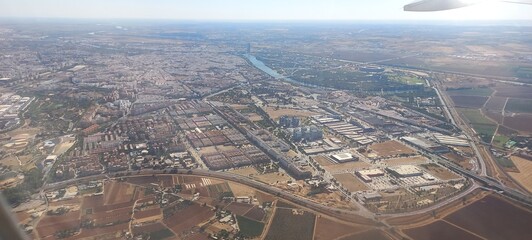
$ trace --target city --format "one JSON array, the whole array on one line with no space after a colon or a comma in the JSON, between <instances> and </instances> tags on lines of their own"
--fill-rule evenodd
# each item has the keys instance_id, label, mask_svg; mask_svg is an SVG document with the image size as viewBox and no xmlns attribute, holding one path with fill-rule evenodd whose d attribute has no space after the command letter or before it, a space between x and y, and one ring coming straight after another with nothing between
<instances>
[{"instance_id":1,"label":"city","mask_svg":"<svg viewBox=\"0 0 532 240\"><path fill-rule=\"evenodd\" d=\"M366 24L312 25L308 23L245 23L119 22L80 21L68 24L51 19L36 23L5 19L0 29L0 187L22 231L33 239L520 239L527 239L532 213L532 63L531 26L427 26Z\"/></svg>"}]
</instances>

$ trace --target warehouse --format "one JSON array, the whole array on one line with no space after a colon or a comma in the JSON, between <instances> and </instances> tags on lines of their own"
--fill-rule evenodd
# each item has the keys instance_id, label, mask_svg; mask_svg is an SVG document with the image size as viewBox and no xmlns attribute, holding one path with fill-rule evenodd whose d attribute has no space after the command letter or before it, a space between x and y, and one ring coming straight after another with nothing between
<instances>
[{"instance_id":1,"label":"warehouse","mask_svg":"<svg viewBox=\"0 0 532 240\"><path fill-rule=\"evenodd\" d=\"M386 170L396 177L408 177L419 176L423 175L423 173L418 167L411 165L401 165L399 166L391 167L387 167Z\"/></svg>"}]
</instances>

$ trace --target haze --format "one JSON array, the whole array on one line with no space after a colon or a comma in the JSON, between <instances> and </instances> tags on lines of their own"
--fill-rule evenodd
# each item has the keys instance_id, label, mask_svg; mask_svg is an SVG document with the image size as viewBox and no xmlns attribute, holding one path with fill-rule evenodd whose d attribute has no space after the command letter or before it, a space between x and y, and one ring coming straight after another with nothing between
<instances>
[{"instance_id":1,"label":"haze","mask_svg":"<svg viewBox=\"0 0 532 240\"><path fill-rule=\"evenodd\" d=\"M29 18L103 18L144 19L216 20L532 20L531 7L517 4L500 3L493 1L475 6L450 11L426 13L414 13L402 11L403 6L412 0L381 0L377 1L329 0L325 1L315 0L227 0L223 1L217 0L187 1L179 0L175 1L163 0L146 1L134 0L116 0L112 1L100 0L82 0L78 1L58 0L20 0L14 1L0 0L0 16L4 17Z\"/></svg>"}]
</instances>

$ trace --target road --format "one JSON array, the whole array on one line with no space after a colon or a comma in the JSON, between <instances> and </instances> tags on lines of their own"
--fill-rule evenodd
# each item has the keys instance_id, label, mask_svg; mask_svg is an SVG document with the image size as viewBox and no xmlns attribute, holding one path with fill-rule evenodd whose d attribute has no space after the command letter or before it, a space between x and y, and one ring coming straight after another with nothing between
<instances>
[{"instance_id":1,"label":"road","mask_svg":"<svg viewBox=\"0 0 532 240\"><path fill-rule=\"evenodd\" d=\"M349 210L326 206L308 199L263 183L246 177L223 172L217 172L205 170L174 169L172 174L184 174L198 176L218 178L243 184L273 195L277 196L281 198L323 214L334 217L338 219L355 223L370 225L379 225L381 224L372 219L364 216L361 216L360 211ZM106 178L106 175L95 175L76 179L72 179L61 182L48 184L41 189L44 191L48 191L53 189L62 188L77 182L85 181L100 180ZM170 171L160 170L143 170L141 171L131 172L125 171L113 173L126 177L125 174L132 174L129 176L137 176L159 174L169 174Z\"/></svg>"}]
</instances>

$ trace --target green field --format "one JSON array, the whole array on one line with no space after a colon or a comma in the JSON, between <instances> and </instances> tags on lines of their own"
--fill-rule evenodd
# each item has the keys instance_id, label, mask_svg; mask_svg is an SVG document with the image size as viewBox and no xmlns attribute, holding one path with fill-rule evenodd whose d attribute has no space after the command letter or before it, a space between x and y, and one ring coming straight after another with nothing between
<instances>
[{"instance_id":1,"label":"green field","mask_svg":"<svg viewBox=\"0 0 532 240\"><path fill-rule=\"evenodd\" d=\"M158 231L152 232L149 235L151 240L152 239L163 239L167 238L172 237L174 236L173 232L166 228Z\"/></svg>"},{"instance_id":2,"label":"green field","mask_svg":"<svg viewBox=\"0 0 532 240\"><path fill-rule=\"evenodd\" d=\"M502 148L504 148L506 141L507 143L510 139L508 137L501 135L496 134L493 140L492 144L495 146Z\"/></svg>"},{"instance_id":3,"label":"green field","mask_svg":"<svg viewBox=\"0 0 532 240\"><path fill-rule=\"evenodd\" d=\"M451 95L460 95L479 96L488 96L492 95L493 91L493 89L489 88L470 88L468 89L448 90L447 92Z\"/></svg>"},{"instance_id":4,"label":"green field","mask_svg":"<svg viewBox=\"0 0 532 240\"><path fill-rule=\"evenodd\" d=\"M237 215L236 217L238 222L239 230L240 228L240 233L245 236L250 238L254 237L259 236L261 235L264 228L264 223L256 221Z\"/></svg>"},{"instance_id":5,"label":"green field","mask_svg":"<svg viewBox=\"0 0 532 240\"><path fill-rule=\"evenodd\" d=\"M464 115L470 123L474 124L478 124L495 125L495 123L483 116L479 109L465 109L459 108L461 109L457 109L460 113Z\"/></svg>"},{"instance_id":6,"label":"green field","mask_svg":"<svg viewBox=\"0 0 532 240\"><path fill-rule=\"evenodd\" d=\"M523 78L532 79L532 67L518 67L516 70L516 75L521 78Z\"/></svg>"},{"instance_id":7,"label":"green field","mask_svg":"<svg viewBox=\"0 0 532 240\"><path fill-rule=\"evenodd\" d=\"M477 133L483 141L489 143L494 135L496 128L496 124L490 120L483 116L479 109L457 109L469 122L473 128Z\"/></svg>"},{"instance_id":8,"label":"green field","mask_svg":"<svg viewBox=\"0 0 532 240\"><path fill-rule=\"evenodd\" d=\"M425 83L426 82L422 79L414 76L402 76L395 74L387 74L387 76L390 80L398 82L409 85L424 85Z\"/></svg>"},{"instance_id":9,"label":"green field","mask_svg":"<svg viewBox=\"0 0 532 240\"><path fill-rule=\"evenodd\" d=\"M474 129L480 137L482 141L487 142L485 143L490 143L494 134L496 129L496 125L478 124L472 124L472 125Z\"/></svg>"},{"instance_id":10,"label":"green field","mask_svg":"<svg viewBox=\"0 0 532 240\"><path fill-rule=\"evenodd\" d=\"M522 99L510 98L507 103L505 110L508 111L518 113L532 113L532 100L530 99Z\"/></svg>"},{"instance_id":11,"label":"green field","mask_svg":"<svg viewBox=\"0 0 532 240\"><path fill-rule=\"evenodd\" d=\"M500 157L496 157L495 159L499 165L505 168L516 168L516 167L512 161L508 158Z\"/></svg>"}]
</instances>

